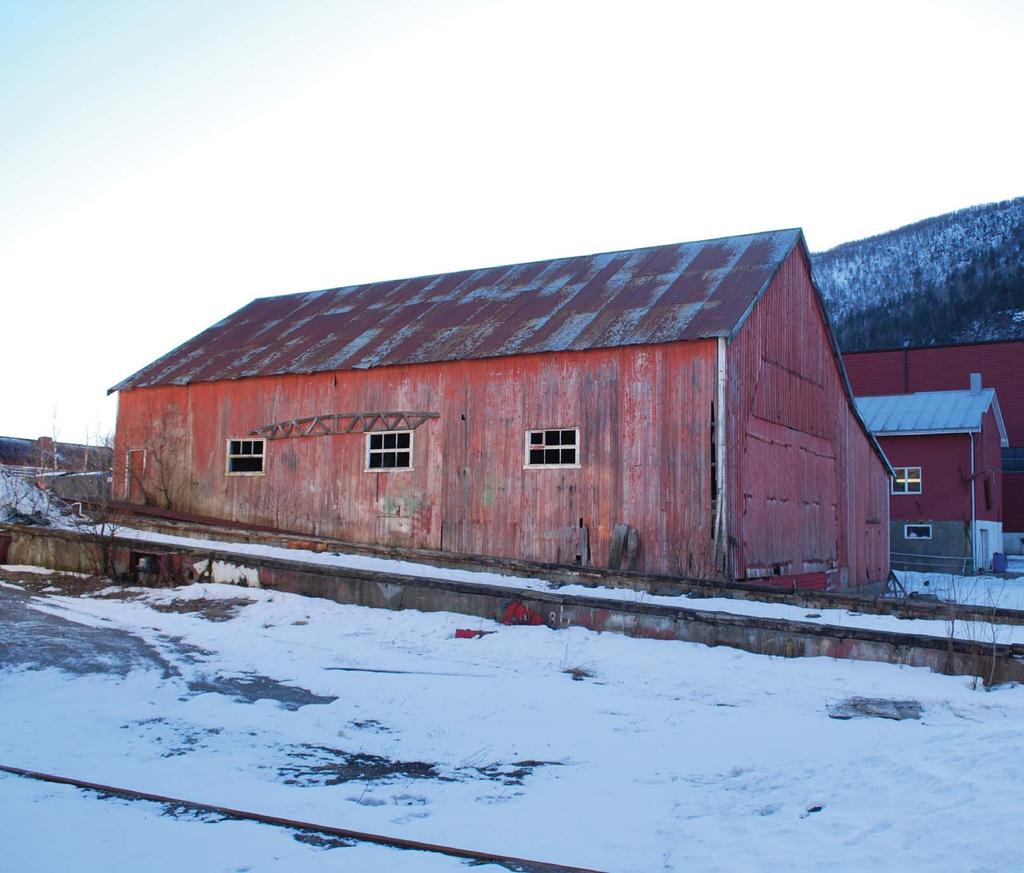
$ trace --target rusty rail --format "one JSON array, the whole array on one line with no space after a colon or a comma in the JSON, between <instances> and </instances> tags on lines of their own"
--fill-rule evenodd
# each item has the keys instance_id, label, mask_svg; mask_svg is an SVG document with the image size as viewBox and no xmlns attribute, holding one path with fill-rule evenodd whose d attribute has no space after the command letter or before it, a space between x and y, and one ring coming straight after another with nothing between
<instances>
[{"instance_id":1,"label":"rusty rail","mask_svg":"<svg viewBox=\"0 0 1024 873\"><path fill-rule=\"evenodd\" d=\"M511 870L527 873L602 873L594 869L566 865L412 840L404 838L370 833L282 817L114 786L0 764L0 771L19 777L65 785L130 800L151 802L224 816L231 819L251 821L301 832L319 833L344 839L387 846L403 850L422 851L475 861L497 864Z\"/></svg>"}]
</instances>

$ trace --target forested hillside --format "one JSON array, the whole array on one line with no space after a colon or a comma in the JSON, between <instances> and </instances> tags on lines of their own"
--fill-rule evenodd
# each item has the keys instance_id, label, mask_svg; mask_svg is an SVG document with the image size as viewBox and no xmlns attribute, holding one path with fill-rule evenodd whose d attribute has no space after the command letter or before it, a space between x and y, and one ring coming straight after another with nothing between
<instances>
[{"instance_id":1,"label":"forested hillside","mask_svg":"<svg viewBox=\"0 0 1024 873\"><path fill-rule=\"evenodd\" d=\"M812 255L815 276L830 309L842 349L850 350L1014 338L1024 338L1024 197L969 208L927 219L889 232Z\"/></svg>"}]
</instances>

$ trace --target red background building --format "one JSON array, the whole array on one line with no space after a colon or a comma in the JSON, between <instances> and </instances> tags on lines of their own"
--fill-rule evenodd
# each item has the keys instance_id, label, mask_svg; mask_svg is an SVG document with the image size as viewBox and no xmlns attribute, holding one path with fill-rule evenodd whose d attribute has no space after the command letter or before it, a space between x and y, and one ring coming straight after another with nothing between
<instances>
[{"instance_id":1,"label":"red background building","mask_svg":"<svg viewBox=\"0 0 1024 873\"><path fill-rule=\"evenodd\" d=\"M893 567L956 572L992 568L993 554L1002 549L1002 496L1001 449L1008 442L995 390L980 388L980 375L975 374L972 390L858 397L860 412L882 446L894 469L890 516Z\"/></svg>"},{"instance_id":2,"label":"red background building","mask_svg":"<svg viewBox=\"0 0 1024 873\"><path fill-rule=\"evenodd\" d=\"M1003 548L1009 554L1024 554L1024 340L845 353L844 360L854 394L858 396L964 389L968 387L971 372L981 373L983 386L996 389L1008 437L1008 446L1003 451Z\"/></svg>"}]
</instances>

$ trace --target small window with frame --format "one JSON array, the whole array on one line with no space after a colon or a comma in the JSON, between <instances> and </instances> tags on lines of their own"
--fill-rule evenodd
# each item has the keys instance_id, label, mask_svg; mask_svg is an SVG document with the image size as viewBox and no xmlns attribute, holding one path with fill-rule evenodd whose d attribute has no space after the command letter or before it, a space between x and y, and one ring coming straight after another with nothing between
<instances>
[{"instance_id":1,"label":"small window with frame","mask_svg":"<svg viewBox=\"0 0 1024 873\"><path fill-rule=\"evenodd\" d=\"M922 467L894 467L895 476L892 481L892 488L891 493L895 495L902 494L918 494L922 493Z\"/></svg>"},{"instance_id":2,"label":"small window with frame","mask_svg":"<svg viewBox=\"0 0 1024 873\"><path fill-rule=\"evenodd\" d=\"M365 472L386 472L396 470L412 469L412 455L413 435L411 431L367 432L366 447Z\"/></svg>"},{"instance_id":3,"label":"small window with frame","mask_svg":"<svg viewBox=\"0 0 1024 873\"><path fill-rule=\"evenodd\" d=\"M929 524L906 524L904 527L904 538L910 540L930 540L932 537L932 526Z\"/></svg>"},{"instance_id":4,"label":"small window with frame","mask_svg":"<svg viewBox=\"0 0 1024 873\"><path fill-rule=\"evenodd\" d=\"M560 428L558 429L532 429L526 432L525 468L556 467L580 467L579 428Z\"/></svg>"},{"instance_id":5,"label":"small window with frame","mask_svg":"<svg viewBox=\"0 0 1024 873\"><path fill-rule=\"evenodd\" d=\"M263 475L265 471L265 440L260 438L255 439L246 438L244 439L228 439L227 444L227 462L226 471L228 475Z\"/></svg>"}]
</instances>

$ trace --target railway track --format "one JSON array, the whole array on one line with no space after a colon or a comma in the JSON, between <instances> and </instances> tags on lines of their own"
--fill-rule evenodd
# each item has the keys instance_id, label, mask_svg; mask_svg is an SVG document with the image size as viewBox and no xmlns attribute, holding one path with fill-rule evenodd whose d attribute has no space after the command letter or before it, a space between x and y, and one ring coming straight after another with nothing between
<instances>
[{"instance_id":1,"label":"railway track","mask_svg":"<svg viewBox=\"0 0 1024 873\"><path fill-rule=\"evenodd\" d=\"M71 777L46 773L0 764L0 771L17 777L70 786L99 794L100 798L113 797L129 800L157 803L171 808L211 814L234 820L249 821L290 830L297 833L313 833L351 841L381 845L401 850L429 852L476 863L489 863L524 873L602 873L594 869L548 862L469 849L422 842L399 837L371 833L255 812L87 781Z\"/></svg>"}]
</instances>

